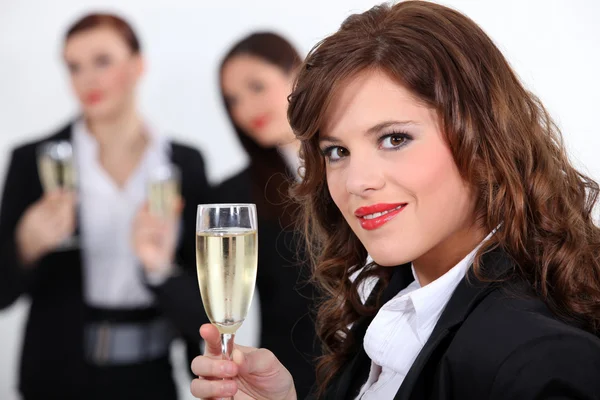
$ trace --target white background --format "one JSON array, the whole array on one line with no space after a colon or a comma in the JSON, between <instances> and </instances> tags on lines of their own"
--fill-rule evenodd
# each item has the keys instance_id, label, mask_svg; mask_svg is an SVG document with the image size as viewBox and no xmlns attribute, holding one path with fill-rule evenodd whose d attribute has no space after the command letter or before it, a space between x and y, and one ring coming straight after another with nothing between
<instances>
[{"instance_id":1,"label":"white background","mask_svg":"<svg viewBox=\"0 0 600 400\"><path fill-rule=\"evenodd\" d=\"M0 176L4 176L9 149L16 144L52 131L68 120L76 111L76 104L71 96L60 56L64 29L82 13L97 10L117 11L132 22L141 37L149 69L140 90L141 109L147 116L181 140L199 146L205 155L211 181L216 182L244 166L246 160L232 133L220 104L216 78L218 64L224 52L234 40L254 29L269 29L286 35L304 55L315 42L336 30L343 19L352 12L363 11L375 4L373 0L235 0L211 2L196 0L58 0L0 0ZM527 86L541 97L562 128L573 158L595 178L600 179L599 139L596 119L600 112L600 77L600 3L596 0L451 0L443 2L468 14L488 32L504 52ZM23 322L27 306L25 300L0 314L0 400L15 400L16 371ZM256 312L248 322L241 340L252 344L256 336ZM178 374L183 395L188 396L189 379L181 372L186 366L182 365Z\"/></svg>"}]
</instances>

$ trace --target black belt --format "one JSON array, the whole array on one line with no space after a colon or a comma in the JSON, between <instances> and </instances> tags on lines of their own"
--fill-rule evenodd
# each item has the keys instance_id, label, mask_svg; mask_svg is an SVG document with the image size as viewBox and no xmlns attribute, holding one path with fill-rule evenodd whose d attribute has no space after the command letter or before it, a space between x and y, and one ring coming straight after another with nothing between
<instances>
[{"instance_id":1,"label":"black belt","mask_svg":"<svg viewBox=\"0 0 600 400\"><path fill-rule=\"evenodd\" d=\"M162 317L155 308L126 310L117 310L93 308L88 309L88 321L85 327L84 343L86 360L92 365L103 366L135 364L150 361L163 357L169 353L170 344L175 336L174 330L168 321Z\"/></svg>"}]
</instances>

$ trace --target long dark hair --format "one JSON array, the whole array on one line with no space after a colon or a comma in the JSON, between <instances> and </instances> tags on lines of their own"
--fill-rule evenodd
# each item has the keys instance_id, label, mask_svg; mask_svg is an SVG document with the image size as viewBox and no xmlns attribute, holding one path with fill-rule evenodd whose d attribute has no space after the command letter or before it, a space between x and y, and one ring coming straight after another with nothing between
<instances>
[{"instance_id":1,"label":"long dark hair","mask_svg":"<svg viewBox=\"0 0 600 400\"><path fill-rule=\"evenodd\" d=\"M569 162L560 132L538 98L524 88L500 51L475 22L455 10L425 1L405 1L392 6L377 6L364 13L350 16L336 33L325 39L312 50L299 74L288 112L291 124L302 145L306 176L294 190L304 208L304 228L314 265L314 278L328 296L319 308L317 323L325 354L318 368L321 391L350 357L354 338L348 327L362 315L375 313L378 309L363 306L356 290L368 274L378 274L384 278L390 269L371 264L353 283L347 278L365 264L367 251L345 221L331 198L325 179L324 160L318 146L319 129L323 126L328 107L346 81L362 71L373 69L384 71L421 101L436 111L447 142L462 176L474 188L477 196L476 217L488 232L501 226L490 242L478 252L473 271L480 274L480 256L493 246L502 249L516 262L516 275L525 279L558 317L577 324L592 332L598 332L600 324L600 229L594 224L592 213L599 191L598 184L580 172Z\"/></svg>"},{"instance_id":2,"label":"long dark hair","mask_svg":"<svg viewBox=\"0 0 600 400\"><path fill-rule=\"evenodd\" d=\"M223 102L230 120L239 139L250 159L250 173L252 181L252 196L257 205L258 210L261 217L273 220L279 219L284 227L289 227L292 222L292 211L289 206L288 197L292 172L288 170L284 160L276 148L266 148L261 146L248 136L234 121L224 95L221 90ZM290 42L277 34L269 32L257 32L243 38L232 47L222 60L219 71L221 75L226 62L236 56L243 55L250 55L261 59L280 68L287 73L294 73L300 65L302 60L299 54Z\"/></svg>"}]
</instances>

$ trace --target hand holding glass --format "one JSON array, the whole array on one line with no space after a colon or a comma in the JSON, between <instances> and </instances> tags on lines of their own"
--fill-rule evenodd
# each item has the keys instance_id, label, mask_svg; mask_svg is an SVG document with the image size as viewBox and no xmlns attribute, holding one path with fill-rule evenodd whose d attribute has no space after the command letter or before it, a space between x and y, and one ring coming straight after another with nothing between
<instances>
[{"instance_id":1,"label":"hand holding glass","mask_svg":"<svg viewBox=\"0 0 600 400\"><path fill-rule=\"evenodd\" d=\"M69 141L49 141L41 144L37 149L37 154L38 170L41 182L45 193L49 193L57 190L73 192L77 190L77 177L74 162L73 148ZM72 236L63 241L60 247L62 249L67 249L76 246L77 240L76 236Z\"/></svg>"},{"instance_id":2,"label":"hand holding glass","mask_svg":"<svg viewBox=\"0 0 600 400\"><path fill-rule=\"evenodd\" d=\"M257 223L256 208L254 204L211 204L213 205L198 205L197 218L196 247L198 280L204 308L212 324L216 326L221 335L222 353L226 359L231 359L234 335L245 319L254 293L257 269Z\"/></svg>"}]
</instances>

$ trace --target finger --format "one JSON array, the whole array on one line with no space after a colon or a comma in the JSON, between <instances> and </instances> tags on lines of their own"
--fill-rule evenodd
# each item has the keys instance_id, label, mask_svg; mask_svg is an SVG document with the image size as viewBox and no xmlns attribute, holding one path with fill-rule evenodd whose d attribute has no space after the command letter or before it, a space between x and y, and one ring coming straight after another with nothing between
<instances>
[{"instance_id":1,"label":"finger","mask_svg":"<svg viewBox=\"0 0 600 400\"><path fill-rule=\"evenodd\" d=\"M232 356L233 361L239 366L239 374L259 374L273 370L277 362L276 358L272 352L266 349L258 349L245 353L239 349L234 349Z\"/></svg>"},{"instance_id":2,"label":"finger","mask_svg":"<svg viewBox=\"0 0 600 400\"><path fill-rule=\"evenodd\" d=\"M136 235L139 242L144 243L150 243L156 246L162 246L165 241L164 234L161 229L152 227L145 227L139 229Z\"/></svg>"},{"instance_id":3,"label":"finger","mask_svg":"<svg viewBox=\"0 0 600 400\"><path fill-rule=\"evenodd\" d=\"M69 190L63 190L60 192L61 200L66 203L71 207L72 207L76 204L77 200L77 194L75 191Z\"/></svg>"},{"instance_id":4,"label":"finger","mask_svg":"<svg viewBox=\"0 0 600 400\"><path fill-rule=\"evenodd\" d=\"M63 216L74 212L74 205L71 199L66 196L60 194L55 197L50 198L44 205L43 209L45 213L53 215L59 215Z\"/></svg>"},{"instance_id":5,"label":"finger","mask_svg":"<svg viewBox=\"0 0 600 400\"><path fill-rule=\"evenodd\" d=\"M214 326L210 324L204 324L200 329L200 333L201 337L205 340L205 356L212 356L214 357L222 355L221 347L220 336L218 329Z\"/></svg>"},{"instance_id":6,"label":"finger","mask_svg":"<svg viewBox=\"0 0 600 400\"><path fill-rule=\"evenodd\" d=\"M234 362L225 360L217 360L204 356L196 356L192 362L191 368L194 375L204 378L230 378L236 376L238 371L238 367Z\"/></svg>"},{"instance_id":7,"label":"finger","mask_svg":"<svg viewBox=\"0 0 600 400\"><path fill-rule=\"evenodd\" d=\"M42 199L44 201L53 202L58 200L59 198L60 200L61 195L60 191L58 189L54 189L56 190L52 190L47 192L46 191Z\"/></svg>"},{"instance_id":8,"label":"finger","mask_svg":"<svg viewBox=\"0 0 600 400\"><path fill-rule=\"evenodd\" d=\"M191 392L194 397L203 399L210 398L225 398L234 396L237 391L237 384L231 380L225 380L211 381L199 378L193 380L190 388Z\"/></svg>"},{"instance_id":9,"label":"finger","mask_svg":"<svg viewBox=\"0 0 600 400\"><path fill-rule=\"evenodd\" d=\"M180 215L183 210L185 206L185 201L182 196L178 196L177 200L175 202L175 215Z\"/></svg>"}]
</instances>

